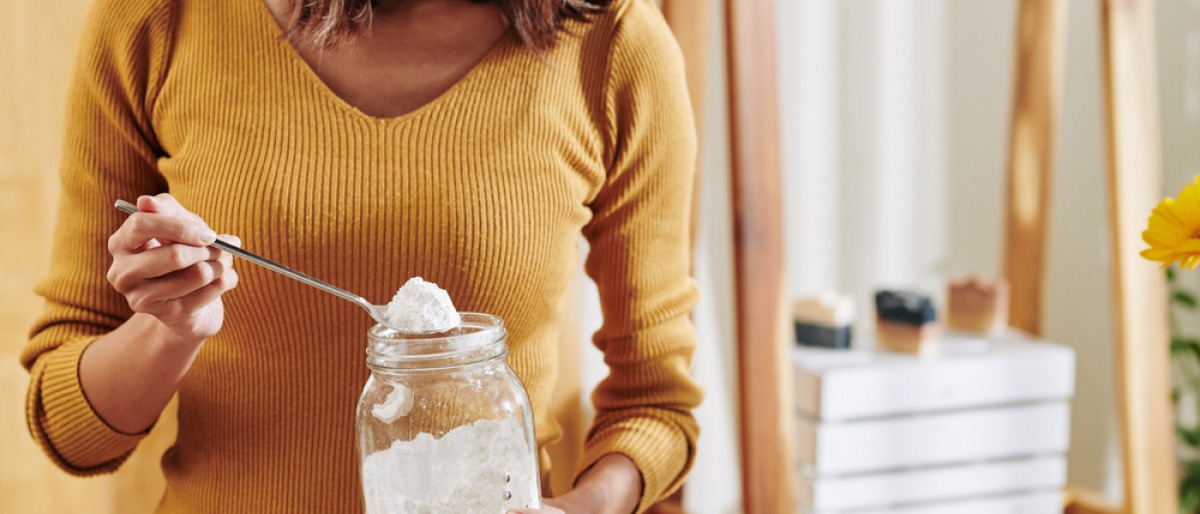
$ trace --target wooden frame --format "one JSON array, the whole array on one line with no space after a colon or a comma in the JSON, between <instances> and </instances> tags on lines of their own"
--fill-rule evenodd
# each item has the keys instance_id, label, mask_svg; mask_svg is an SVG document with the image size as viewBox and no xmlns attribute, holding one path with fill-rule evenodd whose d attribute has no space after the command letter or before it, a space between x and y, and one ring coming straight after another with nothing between
<instances>
[{"instance_id":1,"label":"wooden frame","mask_svg":"<svg viewBox=\"0 0 1200 514\"><path fill-rule=\"evenodd\" d=\"M1069 491L1066 513L1170 514L1176 510L1174 438L1166 318L1166 289L1160 269L1138 257L1141 230L1161 191L1154 41L1154 7L1151 0L1099 0L1102 14L1102 42L1109 169L1108 182L1112 258L1117 398L1124 464L1125 502L1121 509L1106 503L1101 495L1084 491ZM1021 0L1020 6L1009 168L1009 189L1004 273L1012 284L1012 325L1035 334L1041 331L1041 300L1044 283L1044 254L1055 136L1061 81L1066 0Z\"/></svg>"},{"instance_id":2,"label":"wooden frame","mask_svg":"<svg viewBox=\"0 0 1200 514\"><path fill-rule=\"evenodd\" d=\"M1101 0L1101 8L1107 138L1108 142L1110 219L1117 374L1117 397L1124 469L1126 514L1176 513L1174 414L1170 399L1170 375L1165 278L1156 265L1140 258L1138 252L1145 247L1139 236L1151 211L1162 195L1155 43L1154 8L1153 0Z\"/></svg>"},{"instance_id":3,"label":"wooden frame","mask_svg":"<svg viewBox=\"0 0 1200 514\"><path fill-rule=\"evenodd\" d=\"M1044 278L1045 241L1047 232L1051 179L1054 162L1062 79L1063 46L1065 37L1066 0L1021 0L1018 9L1018 21L1014 67L1012 118L1008 167L1007 204L1003 273L1010 285L1010 324L1031 334L1040 335Z\"/></svg>"},{"instance_id":4,"label":"wooden frame","mask_svg":"<svg viewBox=\"0 0 1200 514\"><path fill-rule=\"evenodd\" d=\"M741 472L745 514L771 514L789 512L793 509L791 486L793 473L785 428L782 384L783 364L787 362L782 335L781 307L783 276L780 146L779 142L774 7L772 0L725 0L727 69L735 250L734 255L738 354Z\"/></svg>"}]
</instances>

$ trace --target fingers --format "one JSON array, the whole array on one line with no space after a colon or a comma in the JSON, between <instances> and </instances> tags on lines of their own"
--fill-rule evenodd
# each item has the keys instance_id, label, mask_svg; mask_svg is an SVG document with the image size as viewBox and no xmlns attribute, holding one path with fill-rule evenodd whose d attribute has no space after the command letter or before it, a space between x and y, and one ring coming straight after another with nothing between
<instances>
[{"instance_id":1,"label":"fingers","mask_svg":"<svg viewBox=\"0 0 1200 514\"><path fill-rule=\"evenodd\" d=\"M168 193L163 193L154 196L142 195L135 201L140 212L151 212L171 216L177 215L182 212L187 212L177 200L173 196Z\"/></svg>"},{"instance_id":2,"label":"fingers","mask_svg":"<svg viewBox=\"0 0 1200 514\"><path fill-rule=\"evenodd\" d=\"M212 243L216 238L216 234L197 216L184 209L169 193L153 197L145 196L139 197L137 203L141 212L132 214L109 239L109 251L115 255L122 253L132 253L142 249L153 248L154 244L147 244L153 241L160 243L169 241L195 246L205 246Z\"/></svg>"},{"instance_id":3,"label":"fingers","mask_svg":"<svg viewBox=\"0 0 1200 514\"><path fill-rule=\"evenodd\" d=\"M225 268L232 268L233 264L234 256L227 252L221 251L218 260Z\"/></svg>"},{"instance_id":4,"label":"fingers","mask_svg":"<svg viewBox=\"0 0 1200 514\"><path fill-rule=\"evenodd\" d=\"M206 246L216 240L216 234L201 221L181 216L171 216L155 213L143 213L139 212L131 215L113 235L109 240L109 250L111 254L133 253L151 240L167 241L195 246Z\"/></svg>"},{"instance_id":5,"label":"fingers","mask_svg":"<svg viewBox=\"0 0 1200 514\"><path fill-rule=\"evenodd\" d=\"M150 314L164 321L190 316L218 298L222 294L236 287L239 278L232 266L232 254L224 253L216 260L203 261L156 279L148 280L132 291L125 294L133 311Z\"/></svg>"},{"instance_id":6,"label":"fingers","mask_svg":"<svg viewBox=\"0 0 1200 514\"><path fill-rule=\"evenodd\" d=\"M236 287L239 279L236 271L230 270L221 277L187 295L155 303L142 305L142 310L135 309L136 312L143 312L154 316L169 326L174 325L194 316L204 308L215 301L224 293Z\"/></svg>"},{"instance_id":7,"label":"fingers","mask_svg":"<svg viewBox=\"0 0 1200 514\"><path fill-rule=\"evenodd\" d=\"M163 193L153 196L143 196L138 198L138 203L139 211L144 212L151 212L171 216L181 217L202 223L204 222L199 216L183 207L173 196L168 193Z\"/></svg>"},{"instance_id":8,"label":"fingers","mask_svg":"<svg viewBox=\"0 0 1200 514\"><path fill-rule=\"evenodd\" d=\"M178 244L162 245L155 240L151 240L143 247L148 248L136 253L124 255L115 260L109 271L108 280L118 292L125 294L139 287L147 280L158 278L190 267L204 261L218 261L226 268L232 267L233 255L211 247L197 247ZM234 236L221 235L222 240L235 246L240 246L240 239Z\"/></svg>"},{"instance_id":9,"label":"fingers","mask_svg":"<svg viewBox=\"0 0 1200 514\"><path fill-rule=\"evenodd\" d=\"M131 305L135 311L156 314L155 305L167 301L187 296L223 276L229 268L218 260L203 261L155 279L146 280L132 291L125 293Z\"/></svg>"},{"instance_id":10,"label":"fingers","mask_svg":"<svg viewBox=\"0 0 1200 514\"><path fill-rule=\"evenodd\" d=\"M120 264L115 260L109 274L109 280L116 290L124 294L139 286L145 281L169 275L189 268L204 261L218 261L225 252L211 247L197 247L179 244L171 244L164 246L160 245L137 253L127 255L120 259ZM224 263L227 268L231 263L227 261Z\"/></svg>"},{"instance_id":11,"label":"fingers","mask_svg":"<svg viewBox=\"0 0 1200 514\"><path fill-rule=\"evenodd\" d=\"M233 246L241 248L241 241L239 237L232 235L226 234L222 234L217 236L218 239Z\"/></svg>"},{"instance_id":12,"label":"fingers","mask_svg":"<svg viewBox=\"0 0 1200 514\"><path fill-rule=\"evenodd\" d=\"M236 270L228 269L224 274L207 285L186 296L173 300L176 308L183 313L195 312L211 303L226 292L235 288L240 280Z\"/></svg>"},{"instance_id":13,"label":"fingers","mask_svg":"<svg viewBox=\"0 0 1200 514\"><path fill-rule=\"evenodd\" d=\"M205 223L199 216L183 207L173 196L168 193L164 193L154 196L143 196L138 198L138 205L141 212L155 213L173 217L177 217L203 224Z\"/></svg>"},{"instance_id":14,"label":"fingers","mask_svg":"<svg viewBox=\"0 0 1200 514\"><path fill-rule=\"evenodd\" d=\"M236 286L239 277L233 270L233 255L211 247L198 247L181 244L167 244L136 253L116 256L108 277L115 289L124 294L134 311L150 314L164 321L186 319L216 299L222 294ZM228 235L220 235L221 240L235 246L240 246L240 238Z\"/></svg>"},{"instance_id":15,"label":"fingers","mask_svg":"<svg viewBox=\"0 0 1200 514\"><path fill-rule=\"evenodd\" d=\"M219 302L220 296L238 285L238 275L233 269L233 255L208 246L219 238L234 246L241 246L238 238L225 235L219 236L199 217L186 209L170 195L165 193L155 196L142 196L137 199L138 212L131 215L109 239L108 246L114 260L107 276L114 288L125 296L133 311L152 315L177 334L190 340L202 341L219 331L223 316Z\"/></svg>"}]
</instances>

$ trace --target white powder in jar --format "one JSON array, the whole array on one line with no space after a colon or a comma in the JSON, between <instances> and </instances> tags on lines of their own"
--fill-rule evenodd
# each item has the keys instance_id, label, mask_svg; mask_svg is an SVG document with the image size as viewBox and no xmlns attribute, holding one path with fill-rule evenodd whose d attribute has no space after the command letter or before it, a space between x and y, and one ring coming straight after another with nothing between
<instances>
[{"instance_id":1,"label":"white powder in jar","mask_svg":"<svg viewBox=\"0 0 1200 514\"><path fill-rule=\"evenodd\" d=\"M395 441L390 448L368 455L362 463L362 476L367 514L429 514L502 513L508 509L535 506L537 464L518 419L508 418L499 420L482 420L455 428L439 439L423 432L411 441Z\"/></svg>"},{"instance_id":2,"label":"white powder in jar","mask_svg":"<svg viewBox=\"0 0 1200 514\"><path fill-rule=\"evenodd\" d=\"M412 277L397 292L387 307L388 322L391 327L402 332L417 333L446 332L460 325L461 319L447 292L433 283L424 281L421 277Z\"/></svg>"}]
</instances>

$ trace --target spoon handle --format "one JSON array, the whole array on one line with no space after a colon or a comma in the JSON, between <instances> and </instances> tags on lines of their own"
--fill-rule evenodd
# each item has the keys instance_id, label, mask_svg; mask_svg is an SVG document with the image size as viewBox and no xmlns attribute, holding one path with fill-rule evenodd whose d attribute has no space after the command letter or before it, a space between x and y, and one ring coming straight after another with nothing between
<instances>
[{"instance_id":1,"label":"spoon handle","mask_svg":"<svg viewBox=\"0 0 1200 514\"><path fill-rule=\"evenodd\" d=\"M315 278L294 270L253 253L219 240L215 240L210 246L215 247L270 270L317 288L355 303L373 313L373 305L364 298ZM117 200L114 206L121 211L131 214L139 212L138 208L133 204L124 200Z\"/></svg>"}]
</instances>

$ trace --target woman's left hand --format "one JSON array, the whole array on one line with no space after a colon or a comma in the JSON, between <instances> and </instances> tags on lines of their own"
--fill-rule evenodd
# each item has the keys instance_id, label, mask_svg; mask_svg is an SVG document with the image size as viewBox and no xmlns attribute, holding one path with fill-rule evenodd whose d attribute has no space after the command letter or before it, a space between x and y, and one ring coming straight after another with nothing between
<instances>
[{"instance_id":1,"label":"woman's left hand","mask_svg":"<svg viewBox=\"0 0 1200 514\"><path fill-rule=\"evenodd\" d=\"M529 508L511 509L505 514L629 514L634 512L639 500L642 487L641 475L633 461L624 455L616 454L608 454L597 461L579 480L575 488L563 495L553 498L543 499L542 508L538 509Z\"/></svg>"}]
</instances>

